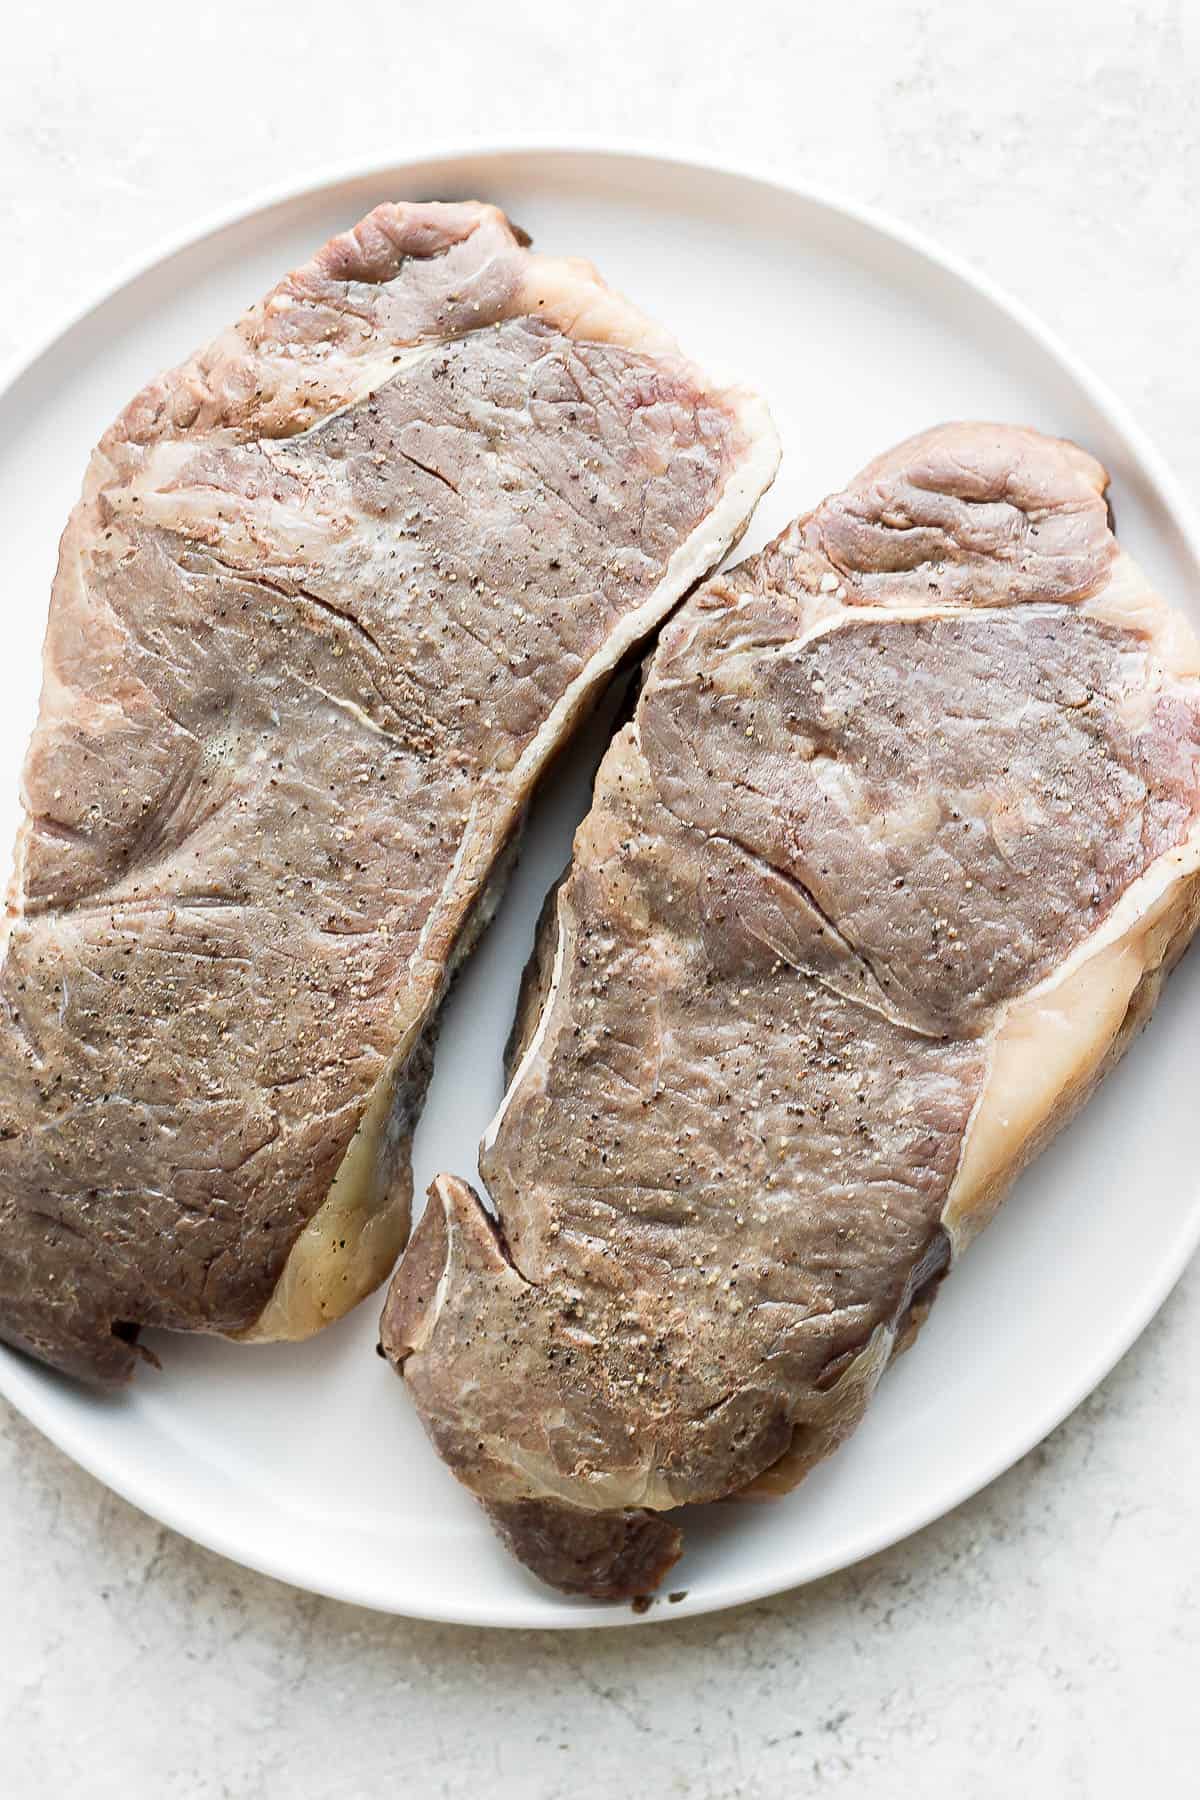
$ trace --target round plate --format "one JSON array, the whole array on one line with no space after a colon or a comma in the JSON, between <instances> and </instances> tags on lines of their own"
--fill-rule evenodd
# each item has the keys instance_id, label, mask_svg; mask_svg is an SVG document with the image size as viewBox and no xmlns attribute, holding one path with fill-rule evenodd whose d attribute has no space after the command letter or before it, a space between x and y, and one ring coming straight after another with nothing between
<instances>
[{"instance_id":1,"label":"round plate","mask_svg":"<svg viewBox=\"0 0 1200 1800\"><path fill-rule=\"evenodd\" d=\"M1015 306L910 234L831 199L744 174L642 153L545 149L451 154L344 177L258 207L170 250L76 319L0 395L0 490L4 491L10 606L0 688L0 752L9 765L0 838L16 827L15 774L33 716L44 615L57 542L94 440L142 381L205 341L327 237L385 198L481 197L500 203L546 251L587 255L716 374L737 374L767 395L785 444L782 471L751 526L750 549L893 442L943 418L971 416L1022 421L1075 438L1108 464L1122 537L1169 598L1187 607L1200 589L1199 541L1159 460L1101 386ZM678 1618L763 1596L824 1574L888 1545L961 1501L1037 1443L1114 1364L1162 1301L1200 1237L1192 1050L1200 957L1177 974L1149 1033L1081 1118L1022 1182L999 1220L951 1278L916 1348L888 1375L858 1436L786 1500L695 1513L673 1587L687 1594L642 1616ZM375 1356L377 1300L303 1346L245 1348L211 1339L154 1337L165 1371L141 1370L128 1393L99 1398L8 1352L0 1352L0 1390L95 1476L162 1521L225 1555L309 1589L403 1614L508 1627L626 1623L629 1609L571 1602L544 1589L504 1555L472 1501L432 1454L396 1376ZM428 1106L415 1143L418 1192L440 1168L474 1174L477 1141L499 1098L501 1050L542 893L564 863L603 734L598 730L541 799L503 912L449 1002Z\"/></svg>"}]
</instances>

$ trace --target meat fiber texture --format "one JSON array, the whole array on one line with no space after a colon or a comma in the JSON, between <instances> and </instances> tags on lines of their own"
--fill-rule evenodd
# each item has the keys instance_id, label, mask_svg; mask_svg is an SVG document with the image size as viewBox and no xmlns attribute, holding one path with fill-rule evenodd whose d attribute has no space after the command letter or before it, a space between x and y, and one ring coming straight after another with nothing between
<instances>
[{"instance_id":1,"label":"meat fiber texture","mask_svg":"<svg viewBox=\"0 0 1200 1800\"><path fill-rule=\"evenodd\" d=\"M451 967L485 919L496 875L538 774L618 663L735 541L776 465L776 440L760 402L712 384L586 264L540 257L493 206L383 205L282 283L205 351L139 393L99 443L63 539L49 618L40 713L24 772L24 805L0 982L0 1336L70 1373L118 1381L132 1370L143 1325L267 1338L306 1336L385 1277L409 1229L411 1132L424 1090L431 1025Z\"/></svg>"},{"instance_id":2,"label":"meat fiber texture","mask_svg":"<svg viewBox=\"0 0 1200 1800\"><path fill-rule=\"evenodd\" d=\"M1185 619L1158 599L1110 531L1102 467L1073 445L1017 428L959 423L902 443L750 561L703 586L663 634L634 717L610 746L566 876L546 914L515 1027L511 1082L479 1163L497 1217L458 1178L441 1176L389 1293L382 1333L437 1448L532 1569L564 1589L610 1598L651 1589L680 1551L674 1507L792 1485L854 1430L888 1361L913 1337L948 1264L993 1213L1010 1181L1118 1057L1194 928L1200 903L1200 649Z\"/></svg>"}]
</instances>

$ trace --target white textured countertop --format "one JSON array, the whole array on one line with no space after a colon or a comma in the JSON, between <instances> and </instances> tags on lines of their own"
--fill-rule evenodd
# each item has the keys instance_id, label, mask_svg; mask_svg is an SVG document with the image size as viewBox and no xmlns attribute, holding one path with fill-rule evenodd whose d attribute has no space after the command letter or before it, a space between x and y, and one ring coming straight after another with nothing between
<instances>
[{"instance_id":1,"label":"white textured countertop","mask_svg":"<svg viewBox=\"0 0 1200 1800\"><path fill-rule=\"evenodd\" d=\"M0 1401L0 1792L5 1800L257 1797L362 1800L381 1792L528 1800L589 1796L768 1797L839 1791L859 1799L1064 1800L1192 1791L1200 1750L1200 1432L1200 1269L1195 1268L1105 1386L1039 1450L973 1502L900 1548L811 1589L707 1621L591 1635L486 1633L383 1618L298 1593L229 1565L140 1516L70 1464ZM8 3L0 55L0 361L18 353L107 274L210 211L334 164L400 157L435 140L518 140L530 130L664 140L823 182L922 226L1024 298L1110 379L1192 490L1200 492L1200 361L1193 346L1200 273L1200 6L1087 0L800 5L797 0L619 0L533 9L462 0L450 8L346 0L335 6L216 0L193 6Z\"/></svg>"}]
</instances>

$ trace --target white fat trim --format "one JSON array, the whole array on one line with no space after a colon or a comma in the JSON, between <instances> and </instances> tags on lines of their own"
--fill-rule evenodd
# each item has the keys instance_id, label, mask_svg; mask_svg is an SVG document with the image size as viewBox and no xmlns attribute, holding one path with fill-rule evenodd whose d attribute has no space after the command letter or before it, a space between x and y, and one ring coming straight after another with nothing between
<instances>
[{"instance_id":1,"label":"white fat trim","mask_svg":"<svg viewBox=\"0 0 1200 1800\"><path fill-rule=\"evenodd\" d=\"M372 358L362 359L361 364L353 359L345 359L347 365L356 371L354 379L346 381L337 404L316 419L302 431L286 435L282 441L288 443L299 441L314 434L372 398L395 378L446 349L446 340L434 340ZM304 370L306 390L312 379L312 371ZM321 380L325 371L318 368L317 379ZM268 439L263 442L268 444L276 440Z\"/></svg>"},{"instance_id":2,"label":"white fat trim","mask_svg":"<svg viewBox=\"0 0 1200 1800\"><path fill-rule=\"evenodd\" d=\"M385 1278L403 1245L408 1213L407 1203L398 1204L389 1184L381 1185L376 1148L390 1112L393 1090L385 1077L374 1085L370 1099L322 1204L295 1241L266 1305L251 1327L233 1335L243 1342L296 1341L312 1335L347 1311Z\"/></svg>"},{"instance_id":3,"label":"white fat trim","mask_svg":"<svg viewBox=\"0 0 1200 1800\"><path fill-rule=\"evenodd\" d=\"M567 337L584 342L613 344L642 353L681 357L678 347L669 333L646 317L618 292L607 285L589 262L576 258L561 258L538 254L527 258L524 275L505 316L535 318L549 323Z\"/></svg>"},{"instance_id":4,"label":"white fat trim","mask_svg":"<svg viewBox=\"0 0 1200 1800\"><path fill-rule=\"evenodd\" d=\"M1083 963L1124 936L1133 927L1144 922L1153 904L1165 895L1171 887L1200 867L1200 822L1198 818L1178 846L1161 854L1127 889L1100 926L1077 946L1044 980L1007 1003L1005 1010L1043 997L1072 976Z\"/></svg>"},{"instance_id":5,"label":"white fat trim","mask_svg":"<svg viewBox=\"0 0 1200 1800\"><path fill-rule=\"evenodd\" d=\"M895 1345L897 1326L892 1322L881 1322L873 1330L864 1348L848 1366L824 1397L826 1403L823 1410L826 1417L837 1417L838 1403L857 1390L861 1391L864 1404L868 1400L890 1363Z\"/></svg>"},{"instance_id":6,"label":"white fat trim","mask_svg":"<svg viewBox=\"0 0 1200 1800\"><path fill-rule=\"evenodd\" d=\"M106 503L123 513L135 499L142 508L151 497L176 492L189 464L198 456L217 449L257 448L267 455L276 446L298 444L366 402L397 377L432 357L445 346L437 341L359 360L347 358L314 367L300 368L290 360L281 364L289 381L302 382L309 401L319 391L329 406L300 431L251 435L233 426L219 426L195 435L158 439L145 453L131 480L103 485ZM330 377L344 367L347 379L331 383Z\"/></svg>"},{"instance_id":7,"label":"white fat trim","mask_svg":"<svg viewBox=\"0 0 1200 1800\"><path fill-rule=\"evenodd\" d=\"M432 1302L425 1314L420 1344L415 1343L410 1347L414 1351L422 1350L430 1338L446 1302L456 1250L457 1227L453 1210L447 1200L446 1177L439 1176L434 1183L434 1192L443 1212L446 1232L446 1252L441 1273L436 1286Z\"/></svg>"},{"instance_id":8,"label":"white fat trim","mask_svg":"<svg viewBox=\"0 0 1200 1800\"><path fill-rule=\"evenodd\" d=\"M963 604L890 606L848 605L834 602L817 593L804 596L818 609L817 616L795 634L774 644L765 645L751 637L741 643L732 642L723 649L722 661L728 662L748 654L756 657L788 655L801 650L817 639L861 622L916 622L938 618L963 618L993 610L1007 611L1011 608L988 609ZM688 635L672 652L674 659L684 654L710 615L701 613L691 621ZM757 589L736 596L733 607L726 610L736 612L762 598ZM686 685L690 677L655 678L656 691Z\"/></svg>"},{"instance_id":9,"label":"white fat trim","mask_svg":"<svg viewBox=\"0 0 1200 1800\"><path fill-rule=\"evenodd\" d=\"M1180 680L1200 677L1200 644L1189 621L1181 611L1168 605L1150 584L1138 565L1128 553L1121 551L1111 568L1108 580L1100 590L1081 604L1079 609L1083 615L1109 625L1122 626L1141 638L1148 639L1164 672Z\"/></svg>"},{"instance_id":10,"label":"white fat trim","mask_svg":"<svg viewBox=\"0 0 1200 1800\"><path fill-rule=\"evenodd\" d=\"M651 1467L651 1452L647 1451L638 1469L594 1473L585 1477L563 1475L549 1458L522 1451L518 1445L505 1441L500 1454L513 1474L521 1478L523 1495L534 1495L540 1500L552 1500L587 1511L605 1511L644 1507L649 1510L672 1510L681 1504L679 1497Z\"/></svg>"},{"instance_id":11,"label":"white fat trim","mask_svg":"<svg viewBox=\"0 0 1200 1800\"><path fill-rule=\"evenodd\" d=\"M1180 845L1159 857L1124 893L1105 921L1036 986L1006 1003L989 1035L991 1054L989 1072L968 1119L955 1175L943 1206L941 1221L951 1236L955 1256L973 1234L970 1228L971 1205L963 1190L980 1185L980 1176L970 1152L989 1108L996 1103L994 1076L998 1053L1010 1026L1033 1012L1101 956L1114 949L1129 948L1140 954L1138 966L1111 1030L1105 1023L1090 1045L1081 1038L1071 1071L1098 1066L1120 1027L1128 1001L1139 980L1156 965L1152 943L1135 943L1140 931L1148 938L1166 910L1173 890L1200 870L1200 819ZM1056 1094L1033 1122L1034 1131L1050 1116ZM1027 1132L1012 1148L1014 1161L1028 1137ZM997 1174L1004 1164L984 1168L983 1179Z\"/></svg>"},{"instance_id":12,"label":"white fat trim","mask_svg":"<svg viewBox=\"0 0 1200 1800\"><path fill-rule=\"evenodd\" d=\"M353 720L370 733L378 736L392 743L401 742L396 735L378 724L365 710L360 704L347 697L339 697L314 682L310 685L313 692L319 694L336 710L341 712Z\"/></svg>"},{"instance_id":13,"label":"white fat trim","mask_svg":"<svg viewBox=\"0 0 1200 1800\"><path fill-rule=\"evenodd\" d=\"M1099 623L1121 626L1151 644L1167 672L1178 677L1200 676L1200 644L1185 616L1162 600L1132 558L1122 550L1118 555L1103 586L1086 600L1038 601L983 606L964 602L889 605L843 604L818 590L804 594L818 615L793 636L769 646L750 640L744 647L732 642L723 654L726 661L751 652L755 656L791 654L836 631L862 623L913 623L937 619L959 619L1026 612L1032 607L1069 608ZM736 594L730 611L737 612L761 599L758 589ZM692 621L689 633L672 655L682 655L708 617L704 613ZM654 684L662 690L686 684L686 678L665 677Z\"/></svg>"},{"instance_id":14,"label":"white fat trim","mask_svg":"<svg viewBox=\"0 0 1200 1800\"><path fill-rule=\"evenodd\" d=\"M409 959L409 969L412 973L423 959L426 947L433 932L440 923L446 910L452 910L450 902L472 843L479 799L478 794L472 801L451 866L421 928L417 944Z\"/></svg>"},{"instance_id":15,"label":"white fat trim","mask_svg":"<svg viewBox=\"0 0 1200 1800\"><path fill-rule=\"evenodd\" d=\"M566 936L562 920L561 898L556 910L557 939L552 975L534 1033L519 1061L503 1097L498 1111L486 1129L481 1144L481 1155L491 1151L512 1100L533 1061L539 1053L547 1031L563 970Z\"/></svg>"}]
</instances>

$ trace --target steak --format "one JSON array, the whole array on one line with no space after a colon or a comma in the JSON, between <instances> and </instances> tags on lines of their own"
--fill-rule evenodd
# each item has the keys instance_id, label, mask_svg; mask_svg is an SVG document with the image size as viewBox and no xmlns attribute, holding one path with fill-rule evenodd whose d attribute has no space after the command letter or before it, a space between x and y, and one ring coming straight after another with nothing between
<instances>
[{"instance_id":1,"label":"steak","mask_svg":"<svg viewBox=\"0 0 1200 1800\"><path fill-rule=\"evenodd\" d=\"M763 406L749 394L715 387L586 264L540 257L493 206L384 204L287 279L205 350L137 395L99 443L60 547L0 983L0 1336L68 1372L115 1381L130 1374L143 1325L285 1339L311 1333L384 1279L408 1233L409 1144L428 1069L430 1028L450 971L484 921L533 783L617 665L735 541L774 469L777 447Z\"/></svg>"},{"instance_id":2,"label":"steak","mask_svg":"<svg viewBox=\"0 0 1200 1800\"><path fill-rule=\"evenodd\" d=\"M557 1586L601 1597L646 1592L679 1554L676 1506L791 1486L854 1430L887 1363L917 1332L946 1268L987 1221L1018 1171L1087 1096L1150 1012L1200 908L1200 647L1185 620L1159 600L1111 533L1102 467L1070 444L1016 428L960 423L907 441L737 569L703 586L665 631L632 720L610 745L566 875L540 929L511 1046L510 1085L480 1157L495 1219L461 1180L440 1176L389 1293L381 1334L442 1457L487 1506L516 1555Z\"/></svg>"}]
</instances>

